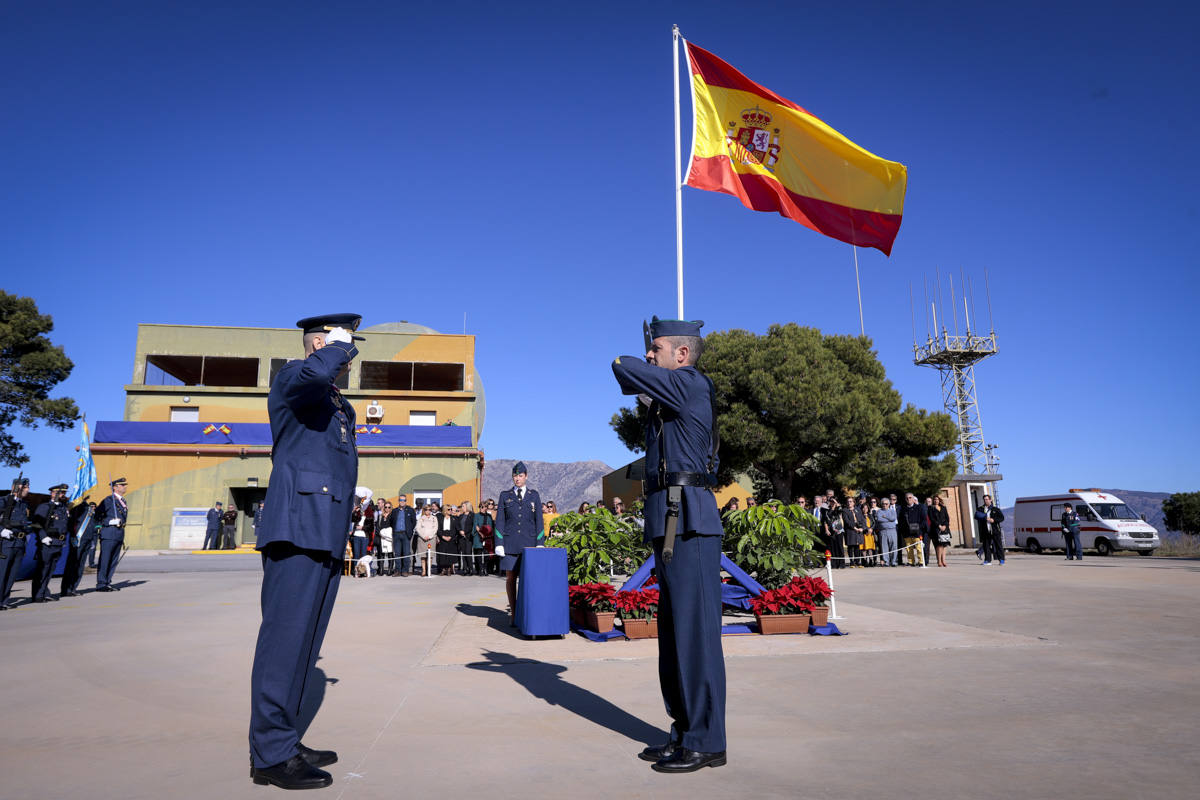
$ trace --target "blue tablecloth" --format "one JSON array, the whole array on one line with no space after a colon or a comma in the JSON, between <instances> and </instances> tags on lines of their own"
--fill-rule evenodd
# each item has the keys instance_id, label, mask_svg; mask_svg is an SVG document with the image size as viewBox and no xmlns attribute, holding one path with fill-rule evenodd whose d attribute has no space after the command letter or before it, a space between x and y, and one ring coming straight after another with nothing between
<instances>
[{"instance_id":1,"label":"blue tablecloth","mask_svg":"<svg viewBox=\"0 0 1200 800\"><path fill-rule=\"evenodd\" d=\"M540 548L526 547L522 552L517 596L516 619L517 628L526 636L566 635L570 630L567 567L567 554L564 549L547 547Z\"/></svg>"}]
</instances>

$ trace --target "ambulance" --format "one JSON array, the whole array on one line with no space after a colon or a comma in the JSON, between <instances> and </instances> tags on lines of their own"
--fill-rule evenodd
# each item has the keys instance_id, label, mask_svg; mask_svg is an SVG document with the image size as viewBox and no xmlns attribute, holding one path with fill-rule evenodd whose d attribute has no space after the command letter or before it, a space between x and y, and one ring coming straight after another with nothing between
<instances>
[{"instance_id":1,"label":"ambulance","mask_svg":"<svg viewBox=\"0 0 1200 800\"><path fill-rule=\"evenodd\" d=\"M1104 557L1116 550L1130 550L1149 557L1161 544L1157 531L1129 508L1118 496L1093 488L1089 489L1071 489L1062 494L1019 498L1015 501L1013 529L1015 545L1031 553L1040 553L1047 549L1066 549L1061 527L1061 516L1064 503L1070 502L1080 519L1080 547L1094 550Z\"/></svg>"}]
</instances>

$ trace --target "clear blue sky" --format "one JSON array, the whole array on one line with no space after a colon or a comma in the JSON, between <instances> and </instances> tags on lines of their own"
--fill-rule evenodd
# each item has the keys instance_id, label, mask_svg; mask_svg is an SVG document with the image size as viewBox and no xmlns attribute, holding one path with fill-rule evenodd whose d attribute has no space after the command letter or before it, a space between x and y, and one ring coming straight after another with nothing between
<instances>
[{"instance_id":1,"label":"clear blue sky","mask_svg":"<svg viewBox=\"0 0 1200 800\"><path fill-rule=\"evenodd\" d=\"M937 271L990 276L1000 351L977 374L986 438L1000 446L1003 498L1082 485L1172 491L1199 489L1196 344L1198 203L1196 10L1180 3L851 4L607 3L451 3L6 3L0 11L2 287L35 298L76 367L59 391L77 399L90 420L121 418L138 322L279 326L318 312L352 310L371 324L405 318L447 332L472 332L489 403L482 444L489 456L558 461L601 459L615 467L630 458L606 424L622 401L608 367L614 355L639 352L643 317L675 315L670 25L873 151L910 168L905 216L892 256L860 252L867 331L903 398L928 409L942 406L936 372L912 366L908 286ZM792 321L840 334L859 330L851 248L774 215L750 212L729 196L684 189L687 315L716 330ZM26 470L39 488L72 477L78 432L19 432L32 458Z\"/></svg>"}]
</instances>

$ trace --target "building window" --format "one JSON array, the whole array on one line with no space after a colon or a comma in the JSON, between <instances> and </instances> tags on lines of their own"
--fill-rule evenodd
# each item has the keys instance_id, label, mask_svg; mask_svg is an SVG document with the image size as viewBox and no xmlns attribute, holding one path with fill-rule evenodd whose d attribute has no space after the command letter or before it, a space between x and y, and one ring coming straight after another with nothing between
<instances>
[{"instance_id":1,"label":"building window","mask_svg":"<svg viewBox=\"0 0 1200 800\"><path fill-rule=\"evenodd\" d=\"M414 507L418 510L428 503L433 502L438 503L439 507L442 505L442 492L438 491L414 491L409 494L413 499Z\"/></svg>"},{"instance_id":2,"label":"building window","mask_svg":"<svg viewBox=\"0 0 1200 800\"><path fill-rule=\"evenodd\" d=\"M409 416L409 426L436 426L436 411L410 411Z\"/></svg>"},{"instance_id":3,"label":"building window","mask_svg":"<svg viewBox=\"0 0 1200 800\"><path fill-rule=\"evenodd\" d=\"M144 385L187 386L225 386L248 387L256 386L258 382L259 359L255 358L159 354L147 356Z\"/></svg>"},{"instance_id":4,"label":"building window","mask_svg":"<svg viewBox=\"0 0 1200 800\"><path fill-rule=\"evenodd\" d=\"M172 406L170 409L170 422L199 422L199 407L176 407Z\"/></svg>"},{"instance_id":5,"label":"building window","mask_svg":"<svg viewBox=\"0 0 1200 800\"><path fill-rule=\"evenodd\" d=\"M422 391L463 391L465 367L462 363L436 363L389 361L363 361L361 368L360 389L367 391L373 390Z\"/></svg>"}]
</instances>

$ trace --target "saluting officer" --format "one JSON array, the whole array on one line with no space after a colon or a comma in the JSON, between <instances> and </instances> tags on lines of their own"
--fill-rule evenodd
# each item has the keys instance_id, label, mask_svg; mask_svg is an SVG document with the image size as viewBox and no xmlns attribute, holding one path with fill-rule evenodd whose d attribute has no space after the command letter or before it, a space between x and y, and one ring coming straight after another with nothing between
<instances>
[{"instance_id":1,"label":"saluting officer","mask_svg":"<svg viewBox=\"0 0 1200 800\"><path fill-rule=\"evenodd\" d=\"M34 526L38 531L38 547L31 593L34 602L39 603L59 600L50 591L50 584L54 568L61 556L69 536L69 526L70 508L66 501L67 484L60 484L50 488L50 499L37 507L33 515Z\"/></svg>"},{"instance_id":2,"label":"saluting officer","mask_svg":"<svg viewBox=\"0 0 1200 800\"><path fill-rule=\"evenodd\" d=\"M268 407L273 440L273 465L265 507L257 533L256 547L262 554L261 620L251 678L252 703L249 736L252 780L259 785L273 784L289 790L330 786L332 775L318 768L337 762L336 752L309 749L300 742L297 720L308 681L318 657L338 589L357 479L357 453L354 410L333 384L358 353L351 332L357 328L362 318L352 313L306 318L296 323L303 331L305 359L290 361L281 368L269 392Z\"/></svg>"},{"instance_id":3,"label":"saluting officer","mask_svg":"<svg viewBox=\"0 0 1200 800\"><path fill-rule=\"evenodd\" d=\"M527 478L527 467L519 460L512 469L513 488L500 492L495 522L495 554L501 558L499 569L507 570L506 587L510 616L515 622L517 579L520 571L521 557L524 548L537 546L544 536L542 504L538 492L526 486Z\"/></svg>"},{"instance_id":4,"label":"saluting officer","mask_svg":"<svg viewBox=\"0 0 1200 800\"><path fill-rule=\"evenodd\" d=\"M95 516L98 521L100 545L100 556L97 572L97 591L102 592L120 591L120 587L112 585L112 578L124 544L128 510L124 496L127 490L127 481L123 477L109 482L112 493L98 505Z\"/></svg>"},{"instance_id":5,"label":"saluting officer","mask_svg":"<svg viewBox=\"0 0 1200 800\"><path fill-rule=\"evenodd\" d=\"M673 721L670 738L664 746L646 748L638 757L654 762L652 769L666 773L683 773L726 764L725 711L726 689L721 637L721 585L720 570L722 526L714 494L717 452L714 388L710 379L695 368L702 351L701 322L655 319L644 327L647 349L645 357L620 356L611 365L623 394L643 394L650 400L646 440L645 539L653 545L660 591L659 620L659 669L661 689L668 713Z\"/></svg>"},{"instance_id":6,"label":"saluting officer","mask_svg":"<svg viewBox=\"0 0 1200 800\"><path fill-rule=\"evenodd\" d=\"M14 608L15 604L9 600L10 594L26 552L26 537L31 528L31 520L26 498L29 493L29 478L16 478L13 483L11 492L0 504L0 610Z\"/></svg>"}]
</instances>

